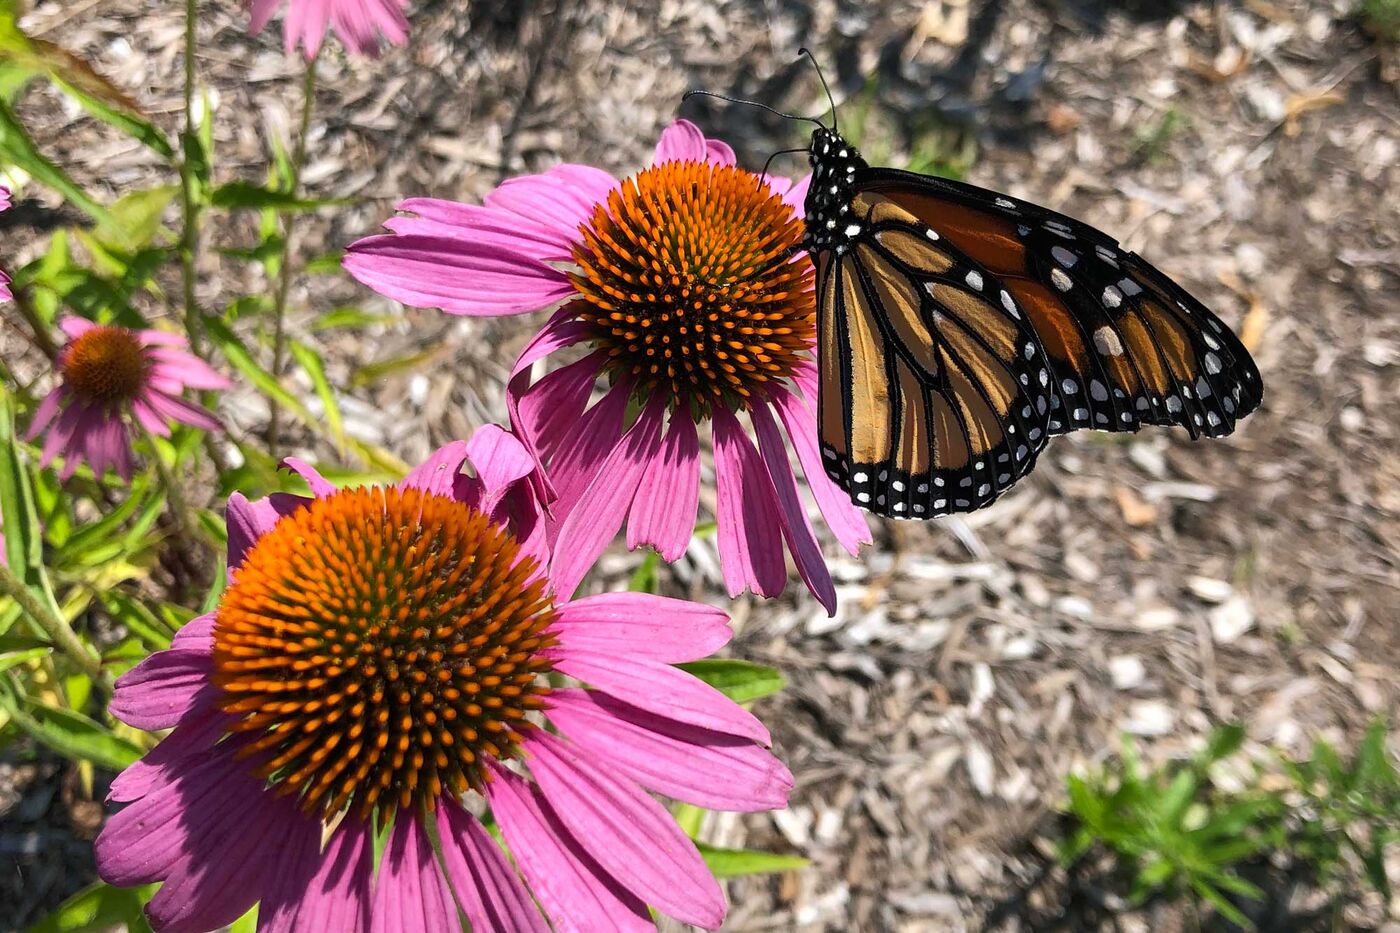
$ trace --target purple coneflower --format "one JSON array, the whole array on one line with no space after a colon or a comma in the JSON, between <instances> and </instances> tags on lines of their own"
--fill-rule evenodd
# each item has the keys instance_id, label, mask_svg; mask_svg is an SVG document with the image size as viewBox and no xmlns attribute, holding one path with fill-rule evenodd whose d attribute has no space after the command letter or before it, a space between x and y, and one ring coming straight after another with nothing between
<instances>
[{"instance_id":1,"label":"purple coneflower","mask_svg":"<svg viewBox=\"0 0 1400 933\"><path fill-rule=\"evenodd\" d=\"M853 553L871 537L862 515L825 475L816 443L814 346L815 322L810 261L798 252L806 186L737 169L732 150L681 119L661 134L652 167L620 182L599 169L571 164L504 182L478 206L428 198L407 199L398 206L410 214L387 221L391 234L367 238L351 246L344 265L360 282L406 304L474 316L516 314L564 303L515 363L509 394L513 424L543 464L556 497L550 508L559 523L553 577L561 592L569 592L626 522L628 547L651 545L669 562L683 554L696 526L701 470L699 427L707 427L713 442L716 515L722 571L729 593L779 594L785 586L784 542L811 591L831 610L835 594L788 456L790 441L820 511L840 542ZM538 360L570 346L585 354L532 383L529 371ZM609 386L601 400L589 405L596 382Z\"/></svg>"},{"instance_id":2,"label":"purple coneflower","mask_svg":"<svg viewBox=\"0 0 1400 933\"><path fill-rule=\"evenodd\" d=\"M66 317L58 323L69 339L57 361L60 383L42 401L28 430L28 440L45 433L41 465L46 465L61 455L65 459L61 477L70 478L80 462L87 462L99 478L110 465L125 480L132 475L132 419L148 432L169 437L168 420L207 430L219 429L219 422L204 408L180 397L185 389L225 389L232 384L187 350L186 338L172 333L95 324L82 318Z\"/></svg>"},{"instance_id":3,"label":"purple coneflower","mask_svg":"<svg viewBox=\"0 0 1400 933\"><path fill-rule=\"evenodd\" d=\"M408 23L403 11L405 0L286 0L287 8L283 26L284 46L289 55L300 45L308 62L316 57L328 29L332 29L351 52L371 56L379 52L381 38L393 45L402 45L407 39ZM284 0L252 0L250 30L255 33L260 32L282 4Z\"/></svg>"},{"instance_id":4,"label":"purple coneflower","mask_svg":"<svg viewBox=\"0 0 1400 933\"><path fill-rule=\"evenodd\" d=\"M252 503L236 493L228 504L230 582L214 612L191 621L171 644L119 679L110 709L138 729L175 731L112 784L110 799L128 805L111 817L95 845L99 875L118 886L164 881L146 911L158 931L208 931L227 924L259 902L258 930L459 931L459 910L476 930L652 930L647 905L687 923L716 929L725 914L724 898L694 845L645 789L712 809L757 810L784 807L793 777L769 751L767 729L735 702L672 664L706 657L731 637L725 613L707 606L638 593L613 593L567 602L552 588L543 513L528 478L536 464L516 438L493 425L438 451L397 486L337 489L304 463L286 461L307 479L313 498L279 494ZM510 852L509 860L478 817L484 801ZM562 686L563 675L589 686Z\"/></svg>"}]
</instances>

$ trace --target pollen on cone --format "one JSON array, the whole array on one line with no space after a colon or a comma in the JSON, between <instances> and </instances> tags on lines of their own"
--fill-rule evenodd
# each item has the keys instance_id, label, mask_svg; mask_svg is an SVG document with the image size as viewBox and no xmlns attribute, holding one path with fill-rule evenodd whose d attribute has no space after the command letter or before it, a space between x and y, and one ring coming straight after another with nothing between
<instances>
[{"instance_id":1,"label":"pollen on cone","mask_svg":"<svg viewBox=\"0 0 1400 933\"><path fill-rule=\"evenodd\" d=\"M60 363L65 381L76 395L85 402L107 406L112 406L134 400L143 391L150 366L136 333L125 328L109 326L95 326L77 337L66 349Z\"/></svg>"},{"instance_id":2,"label":"pollen on cone","mask_svg":"<svg viewBox=\"0 0 1400 933\"><path fill-rule=\"evenodd\" d=\"M441 793L483 786L487 759L512 757L548 687L540 679L553 665L541 652L551 644L552 605L534 559L522 555L516 539L481 513L458 501L413 489L358 488L334 493L283 519L248 552L218 607L214 633L214 682L221 692L219 706L238 717L234 730L250 735L242 752L279 792L296 795L306 811L328 818L348 806L363 817L415 803L430 807Z\"/></svg>"},{"instance_id":3,"label":"pollen on cone","mask_svg":"<svg viewBox=\"0 0 1400 933\"><path fill-rule=\"evenodd\" d=\"M738 410L763 397L766 385L790 378L799 362L808 356L815 332L811 263L790 261L802 237L802 224L787 204L754 174L731 166L669 160L642 172L598 203L572 253L581 271L570 277L583 298L579 318L593 326L596 344L606 350L611 371L636 378L641 398L663 390L674 405L694 404L701 415L716 403Z\"/></svg>"}]
</instances>

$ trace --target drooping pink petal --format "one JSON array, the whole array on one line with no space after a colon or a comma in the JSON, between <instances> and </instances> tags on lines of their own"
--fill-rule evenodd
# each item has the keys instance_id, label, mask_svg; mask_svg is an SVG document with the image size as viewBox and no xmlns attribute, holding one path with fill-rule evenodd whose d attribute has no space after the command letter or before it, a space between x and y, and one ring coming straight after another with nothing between
<instances>
[{"instance_id":1,"label":"drooping pink petal","mask_svg":"<svg viewBox=\"0 0 1400 933\"><path fill-rule=\"evenodd\" d=\"M280 467L298 475L306 482L314 497L319 498L333 495L338 488L331 483L312 465L298 458L292 457L286 457L281 462Z\"/></svg>"},{"instance_id":2,"label":"drooping pink petal","mask_svg":"<svg viewBox=\"0 0 1400 933\"><path fill-rule=\"evenodd\" d=\"M31 440L50 424L59 411L61 403L68 393L61 384L49 392L41 402L35 412L26 435L26 440Z\"/></svg>"},{"instance_id":3,"label":"drooping pink petal","mask_svg":"<svg viewBox=\"0 0 1400 933\"><path fill-rule=\"evenodd\" d=\"M696 602L642 593L617 592L598 594L558 605L556 618L551 627L562 649L631 656L664 663L678 663L708 657L732 638L727 615L720 609Z\"/></svg>"},{"instance_id":4,"label":"drooping pink petal","mask_svg":"<svg viewBox=\"0 0 1400 933\"><path fill-rule=\"evenodd\" d=\"M299 933L303 931L362 931L368 926L370 892L373 874L373 837L367 825L347 818L332 835L324 851L308 873L306 865L299 865L277 884L270 887L259 908L259 933Z\"/></svg>"},{"instance_id":5,"label":"drooping pink petal","mask_svg":"<svg viewBox=\"0 0 1400 933\"><path fill-rule=\"evenodd\" d=\"M72 401L61 407L61 412L47 432L41 454L41 465L46 466L65 449L87 411L86 406L76 401ZM37 420L31 426L26 436L26 440L33 440L41 432ZM66 399L67 392L59 401Z\"/></svg>"},{"instance_id":6,"label":"drooping pink petal","mask_svg":"<svg viewBox=\"0 0 1400 933\"><path fill-rule=\"evenodd\" d=\"M754 716L713 687L690 674L677 668L627 655L555 649L557 669L633 705L659 716L685 723L750 739L765 745L772 743L769 731Z\"/></svg>"},{"instance_id":7,"label":"drooping pink petal","mask_svg":"<svg viewBox=\"0 0 1400 933\"><path fill-rule=\"evenodd\" d=\"M370 911L370 933L456 933L460 930L455 903L437 864L429 838L417 814L409 810L400 810L383 854L375 882Z\"/></svg>"},{"instance_id":8,"label":"drooping pink petal","mask_svg":"<svg viewBox=\"0 0 1400 933\"><path fill-rule=\"evenodd\" d=\"M425 492L448 497L452 496L456 480L462 465L468 458L468 443L464 441L454 441L436 450L421 464L408 473L398 484L400 489L416 488Z\"/></svg>"},{"instance_id":9,"label":"drooping pink petal","mask_svg":"<svg viewBox=\"0 0 1400 933\"><path fill-rule=\"evenodd\" d=\"M515 484L528 477L535 467L535 462L519 439L497 425L487 424L478 429L467 443L468 458L483 488L484 497L479 507L488 512L493 511L503 495Z\"/></svg>"},{"instance_id":10,"label":"drooping pink petal","mask_svg":"<svg viewBox=\"0 0 1400 933\"><path fill-rule=\"evenodd\" d=\"M171 437L171 431L165 419L153 409L141 398L136 398L132 404L133 413L139 424L147 431L157 436L164 437Z\"/></svg>"},{"instance_id":11,"label":"drooping pink petal","mask_svg":"<svg viewBox=\"0 0 1400 933\"><path fill-rule=\"evenodd\" d=\"M175 780L164 784L109 817L94 845L98 875L109 884L124 886L150 883L168 876L177 864L217 853L228 837L246 825L253 814L266 812L271 799L261 780L252 777L247 762L235 760L233 753L211 754L182 770Z\"/></svg>"},{"instance_id":12,"label":"drooping pink petal","mask_svg":"<svg viewBox=\"0 0 1400 933\"><path fill-rule=\"evenodd\" d=\"M177 422L209 431L221 430L221 424L212 414L202 407L176 396L165 393L153 388L149 388L142 396L146 404L158 413Z\"/></svg>"},{"instance_id":13,"label":"drooping pink petal","mask_svg":"<svg viewBox=\"0 0 1400 933\"><path fill-rule=\"evenodd\" d=\"M565 517L558 534L550 575L559 598L569 599L585 575L621 528L642 477L646 463L660 443L666 399L657 393L645 407L636 421L604 461Z\"/></svg>"},{"instance_id":14,"label":"drooping pink petal","mask_svg":"<svg viewBox=\"0 0 1400 933\"><path fill-rule=\"evenodd\" d=\"M575 689L555 689L548 697L548 718L559 730L587 753L611 765L646 788L672 798L711 809L738 811L756 811L784 808L794 783L791 773L767 750L749 740L659 717L599 692Z\"/></svg>"},{"instance_id":15,"label":"drooping pink petal","mask_svg":"<svg viewBox=\"0 0 1400 933\"><path fill-rule=\"evenodd\" d=\"M121 721L140 729L155 730L171 728L197 706L209 701L213 688L210 681L212 662L209 653L197 650L172 648L152 654L117 680L109 711Z\"/></svg>"},{"instance_id":16,"label":"drooping pink petal","mask_svg":"<svg viewBox=\"0 0 1400 933\"><path fill-rule=\"evenodd\" d=\"M537 462L541 461L541 454L531 430L531 425L524 420L520 406L530 382L530 372L534 363L556 350L585 338L589 332L587 326L576 318L577 310L576 303L569 303L557 310L546 324L522 351L508 377L506 403L511 430L520 438ZM536 470L531 481L541 499L550 502L555 496L553 485L542 470Z\"/></svg>"},{"instance_id":17,"label":"drooping pink petal","mask_svg":"<svg viewBox=\"0 0 1400 933\"><path fill-rule=\"evenodd\" d=\"M217 849L211 847L208 836L200 840L200 854L177 863L145 908L153 927L163 933L202 933L227 926L248 911L270 885L280 860L269 855L284 847L303 852L319 843L320 823L298 812L293 798L273 798L266 793L264 804L224 837Z\"/></svg>"},{"instance_id":18,"label":"drooping pink petal","mask_svg":"<svg viewBox=\"0 0 1400 933\"><path fill-rule=\"evenodd\" d=\"M451 314L486 316L517 314L538 310L570 296L575 290L565 274L546 264L484 244L449 237L389 234L363 238L349 247L342 264L355 279L384 295L414 307L437 308Z\"/></svg>"},{"instance_id":19,"label":"drooping pink petal","mask_svg":"<svg viewBox=\"0 0 1400 933\"><path fill-rule=\"evenodd\" d=\"M551 372L529 387L518 400L518 430L531 438L543 458L552 457L557 451L561 440L576 423L583 413L602 368L604 354L596 352Z\"/></svg>"},{"instance_id":20,"label":"drooping pink petal","mask_svg":"<svg viewBox=\"0 0 1400 933\"><path fill-rule=\"evenodd\" d=\"M235 492L230 495L226 507L226 523L228 531L228 567L230 574L241 564L248 549L282 517L290 514L310 503L312 499L291 494L278 493L253 501L248 500L242 493Z\"/></svg>"},{"instance_id":21,"label":"drooping pink petal","mask_svg":"<svg viewBox=\"0 0 1400 933\"><path fill-rule=\"evenodd\" d=\"M799 495L786 446L767 405L759 404L750 407L750 416L758 438L760 455L777 496L783 534L800 575L809 588L831 615L835 615L836 595L833 581Z\"/></svg>"},{"instance_id":22,"label":"drooping pink petal","mask_svg":"<svg viewBox=\"0 0 1400 933\"><path fill-rule=\"evenodd\" d=\"M718 929L724 918L725 904L722 892L695 847L666 809L635 786L599 768L566 742L542 730L532 730L523 745L530 754L530 769L546 800L574 838L582 843L601 867L639 897L670 917L708 929Z\"/></svg>"},{"instance_id":23,"label":"drooping pink petal","mask_svg":"<svg viewBox=\"0 0 1400 933\"><path fill-rule=\"evenodd\" d=\"M676 561L685 551L693 534L698 512L699 475L700 471L699 446L695 424L685 412L674 412L664 440L655 450L645 470L628 516L627 547L632 550L644 544L654 546L667 563Z\"/></svg>"},{"instance_id":24,"label":"drooping pink petal","mask_svg":"<svg viewBox=\"0 0 1400 933\"><path fill-rule=\"evenodd\" d=\"M216 371L205 362L192 354L183 350L170 348L155 348L147 351L147 357L155 361L152 373L167 378L173 378L187 388L217 390L232 387L232 381Z\"/></svg>"},{"instance_id":25,"label":"drooping pink petal","mask_svg":"<svg viewBox=\"0 0 1400 933\"><path fill-rule=\"evenodd\" d=\"M159 347L181 349L188 349L188 339L182 334L169 331L149 329L135 331L138 341L142 346L150 348Z\"/></svg>"},{"instance_id":26,"label":"drooping pink petal","mask_svg":"<svg viewBox=\"0 0 1400 933\"><path fill-rule=\"evenodd\" d=\"M112 802L129 802L143 797L177 778L194 764L207 759L227 727L228 719L211 706L199 712L184 717L171 733L141 759L128 767L113 779L108 791L108 800Z\"/></svg>"},{"instance_id":27,"label":"drooping pink petal","mask_svg":"<svg viewBox=\"0 0 1400 933\"><path fill-rule=\"evenodd\" d=\"M774 596L782 592L786 582L786 570L783 552L781 524L775 492L760 459L736 418L722 406L716 406L712 420L716 484L717 517L717 535L722 572L729 595L736 596L747 588L762 596Z\"/></svg>"},{"instance_id":28,"label":"drooping pink petal","mask_svg":"<svg viewBox=\"0 0 1400 933\"><path fill-rule=\"evenodd\" d=\"M826 522L838 540L849 553L856 554L861 545L872 542L870 530L862 512L851 502L849 496L829 479L824 469L816 438L816 415L803 399L783 389L776 389L771 395L784 427L801 464L809 487Z\"/></svg>"},{"instance_id":29,"label":"drooping pink petal","mask_svg":"<svg viewBox=\"0 0 1400 933\"><path fill-rule=\"evenodd\" d=\"M437 805L436 820L444 865L452 887L473 929L549 933L549 929L495 841L476 819L450 799L445 799Z\"/></svg>"},{"instance_id":30,"label":"drooping pink petal","mask_svg":"<svg viewBox=\"0 0 1400 933\"><path fill-rule=\"evenodd\" d=\"M737 162L735 153L731 146L722 140L714 139L707 139L705 144L706 152L706 161L723 166L734 166Z\"/></svg>"},{"instance_id":31,"label":"drooping pink petal","mask_svg":"<svg viewBox=\"0 0 1400 933\"><path fill-rule=\"evenodd\" d=\"M608 874L576 840L538 790L514 774L493 762L485 794L509 849L550 921L559 933L591 933L602 930L636 933L656 930L645 904Z\"/></svg>"},{"instance_id":32,"label":"drooping pink petal","mask_svg":"<svg viewBox=\"0 0 1400 933\"><path fill-rule=\"evenodd\" d=\"M630 377L618 380L603 398L595 404L577 420L561 442L559 451L549 465L549 476L557 493L553 505L556 517L561 521L566 518L584 491L621 440L623 433L623 417L634 382Z\"/></svg>"}]
</instances>

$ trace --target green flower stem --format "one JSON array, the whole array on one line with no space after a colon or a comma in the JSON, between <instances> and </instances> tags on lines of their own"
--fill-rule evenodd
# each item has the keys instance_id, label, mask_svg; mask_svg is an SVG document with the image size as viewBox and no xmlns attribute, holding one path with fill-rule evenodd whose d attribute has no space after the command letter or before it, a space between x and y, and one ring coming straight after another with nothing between
<instances>
[{"instance_id":1,"label":"green flower stem","mask_svg":"<svg viewBox=\"0 0 1400 933\"><path fill-rule=\"evenodd\" d=\"M184 110L185 118L184 141L180 166L182 217L183 227L180 254L182 268L185 330L195 353L202 355L203 326L195 295L196 259L198 249L200 213L195 194L196 177L189 157L199 133L194 118L194 104L196 81L195 48L196 44L197 0L185 0L184 88Z\"/></svg>"},{"instance_id":2,"label":"green flower stem","mask_svg":"<svg viewBox=\"0 0 1400 933\"><path fill-rule=\"evenodd\" d=\"M285 220L279 260L275 297L272 375L280 380L286 352L285 319L289 292L294 273L292 266L292 242L296 213L289 213ZM303 83L303 98L299 131L292 160L289 195L297 197L301 174L305 163L309 129L314 108L318 55L307 62ZM280 408L275 399L269 399L270 408L267 440L269 452L275 460L278 454L281 414Z\"/></svg>"},{"instance_id":3,"label":"green flower stem","mask_svg":"<svg viewBox=\"0 0 1400 933\"><path fill-rule=\"evenodd\" d=\"M143 428L151 459L155 463L157 471L169 502L177 533L180 537L191 543L197 541L194 522L182 490L162 456L154 436Z\"/></svg>"},{"instance_id":4,"label":"green flower stem","mask_svg":"<svg viewBox=\"0 0 1400 933\"><path fill-rule=\"evenodd\" d=\"M70 656L83 672L97 683L106 684L106 674L98 657L86 647L69 625L43 605L24 582L6 565L0 563L0 591L14 599L21 609L43 629L53 643Z\"/></svg>"}]
</instances>

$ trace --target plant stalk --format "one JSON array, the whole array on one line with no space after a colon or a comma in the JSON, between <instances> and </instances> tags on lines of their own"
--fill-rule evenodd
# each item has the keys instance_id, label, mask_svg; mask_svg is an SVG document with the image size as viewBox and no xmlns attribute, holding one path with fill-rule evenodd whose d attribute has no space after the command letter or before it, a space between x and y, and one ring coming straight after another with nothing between
<instances>
[{"instance_id":1,"label":"plant stalk","mask_svg":"<svg viewBox=\"0 0 1400 933\"><path fill-rule=\"evenodd\" d=\"M184 91L184 109L185 119L180 168L183 230L180 251L182 271L185 329L192 349L202 357L203 343L203 324L195 297L196 259L198 247L200 213L195 194L196 177L189 157L197 144L198 132L194 117L194 102L196 86L196 61L195 57L197 10L197 0L185 0Z\"/></svg>"},{"instance_id":2,"label":"plant stalk","mask_svg":"<svg viewBox=\"0 0 1400 933\"><path fill-rule=\"evenodd\" d=\"M12 598L45 632L53 643L71 657L84 673L98 683L106 683L106 676L99 658L86 647L69 625L43 605L19 577L5 564L0 563L0 591Z\"/></svg>"},{"instance_id":3,"label":"plant stalk","mask_svg":"<svg viewBox=\"0 0 1400 933\"><path fill-rule=\"evenodd\" d=\"M275 379L280 379L285 362L286 348L285 319L289 293L294 271L292 267L293 251L293 236L296 213L287 213L284 225L275 296L272 374ZM310 124L314 108L318 55L307 62L303 83L303 98L299 129L292 160L289 195L294 198L298 195L301 175L305 162ZM281 411L276 399L269 399L269 417L267 441L269 452L276 460L280 441Z\"/></svg>"}]
</instances>

